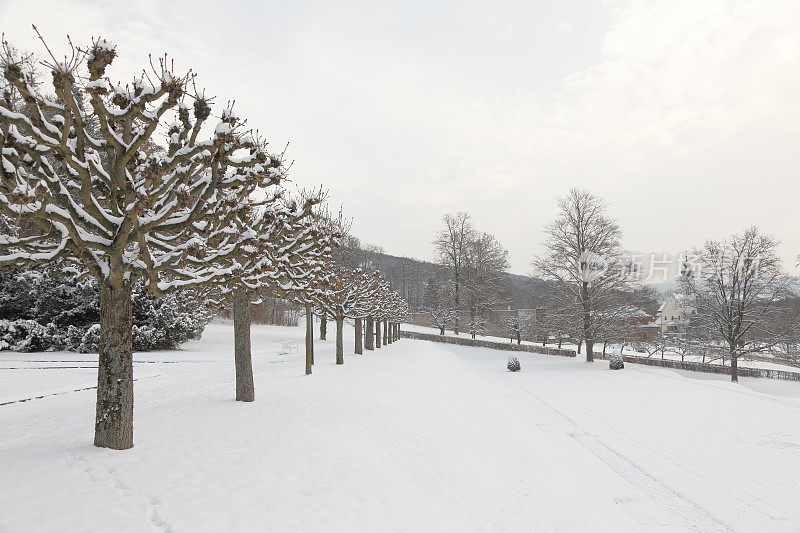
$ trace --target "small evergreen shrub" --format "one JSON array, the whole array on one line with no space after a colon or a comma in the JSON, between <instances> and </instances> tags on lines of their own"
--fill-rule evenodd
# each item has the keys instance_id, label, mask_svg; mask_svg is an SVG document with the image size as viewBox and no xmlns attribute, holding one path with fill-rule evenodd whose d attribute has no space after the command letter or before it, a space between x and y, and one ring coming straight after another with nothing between
<instances>
[{"instance_id":1,"label":"small evergreen shrub","mask_svg":"<svg viewBox=\"0 0 800 533\"><path fill-rule=\"evenodd\" d=\"M521 370L521 366L519 361L517 357L513 356L509 356L507 367L508 371L515 372L517 372Z\"/></svg>"},{"instance_id":2,"label":"small evergreen shrub","mask_svg":"<svg viewBox=\"0 0 800 533\"><path fill-rule=\"evenodd\" d=\"M612 370L618 370L624 368L624 362L622 354L618 351L615 351L610 354L609 361L609 368Z\"/></svg>"},{"instance_id":3,"label":"small evergreen shrub","mask_svg":"<svg viewBox=\"0 0 800 533\"><path fill-rule=\"evenodd\" d=\"M66 350L84 353L97 353L99 341L99 298L96 281L79 276L73 270L55 265L0 270L0 349L25 352ZM191 290L171 293L161 298L148 295L144 284L136 282L132 291L133 321L132 333L134 350L139 351L174 349L184 342L201 337L205 325L213 316L206 302Z\"/></svg>"}]
</instances>

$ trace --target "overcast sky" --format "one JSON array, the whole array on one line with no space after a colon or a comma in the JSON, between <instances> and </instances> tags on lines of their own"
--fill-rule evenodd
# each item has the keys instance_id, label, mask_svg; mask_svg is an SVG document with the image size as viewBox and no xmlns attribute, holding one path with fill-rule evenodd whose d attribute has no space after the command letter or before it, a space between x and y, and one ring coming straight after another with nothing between
<instances>
[{"instance_id":1,"label":"overcast sky","mask_svg":"<svg viewBox=\"0 0 800 533\"><path fill-rule=\"evenodd\" d=\"M18 47L44 53L29 25L35 22L54 50L65 50L67 32L77 44L99 35L116 42L119 59L109 73L113 81L126 81L147 64L147 54L169 53L178 69L194 69L201 84L222 103L235 98L237 111L279 150L288 140L292 180L303 186L323 184L352 220L354 234L395 254L431 259L431 240L444 212L469 211L479 229L495 234L510 251L513 272L526 274L542 240L542 226L555 216L555 200L573 186L585 187L605 199L624 230L624 246L630 250L675 253L755 224L780 239L787 268L793 272L800 245L800 0L666 0L662 1L580 0L501 2L249 2L146 2L0 1L0 31Z\"/></svg>"}]
</instances>

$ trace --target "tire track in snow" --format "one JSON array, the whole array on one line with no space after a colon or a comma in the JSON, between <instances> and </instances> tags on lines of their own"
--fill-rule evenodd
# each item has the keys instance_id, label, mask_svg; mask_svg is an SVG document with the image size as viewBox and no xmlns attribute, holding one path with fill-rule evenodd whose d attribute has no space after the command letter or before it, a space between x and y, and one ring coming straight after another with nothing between
<instances>
[{"instance_id":1,"label":"tire track in snow","mask_svg":"<svg viewBox=\"0 0 800 533\"><path fill-rule=\"evenodd\" d=\"M719 532L732 531L732 528L715 517L701 506L680 492L671 487L629 458L610 447L597 436L590 433L583 426L553 405L507 375L508 381L516 386L539 404L545 407L551 414L550 418L562 419L575 431L567 431L568 435L576 439L579 444L597 457L612 470L649 498L653 508L670 510L669 514L660 518L652 516L652 509L646 509L646 514L635 508L641 502L618 498L616 501L630 512L636 519L644 522L649 527L679 527L685 530L701 532Z\"/></svg>"},{"instance_id":2,"label":"tire track in snow","mask_svg":"<svg viewBox=\"0 0 800 533\"><path fill-rule=\"evenodd\" d=\"M703 466L686 462L682 456L677 456L668 449L657 448L648 442L644 442L625 433L618 428L606 418L594 411L587 409L568 400L563 400L573 408L601 423L602 427L612 431L636 447L648 450L662 459L691 479L691 483L707 487L708 491L719 492L722 488L731 497L743 502L737 506L736 519L749 511L759 512L765 520L779 522L789 520L785 512L778 508L770 502L734 485ZM697 475L698 470L703 472L703 476ZM713 479L713 485L707 479ZM550 389L542 388L547 393ZM605 443L601 443L607 447Z\"/></svg>"}]
</instances>

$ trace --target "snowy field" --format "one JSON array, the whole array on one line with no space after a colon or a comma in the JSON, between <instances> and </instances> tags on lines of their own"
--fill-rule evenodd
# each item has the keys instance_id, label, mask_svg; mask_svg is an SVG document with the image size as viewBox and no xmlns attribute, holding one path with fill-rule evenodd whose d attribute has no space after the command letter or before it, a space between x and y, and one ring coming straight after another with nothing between
<instances>
[{"instance_id":1,"label":"snowy field","mask_svg":"<svg viewBox=\"0 0 800 533\"><path fill-rule=\"evenodd\" d=\"M219 322L208 327L203 339L186 345L183 351L135 354L135 448L122 452L92 447L95 390L80 390L96 384L93 355L0 353L0 532L107 531L397 531L800 531L800 383L745 379L737 386L720 377L629 364L622 372L611 372L603 360L593 364L560 357L521 353L522 373L505 372L506 352L405 340L364 356L346 356L344 367L334 365L333 341L319 342L313 376L303 376L302 328L253 326L256 403L233 402L232 325ZM297 343L300 354L280 355L283 345ZM345 350L352 353L352 336L347 332Z\"/></svg>"},{"instance_id":2,"label":"snowy field","mask_svg":"<svg viewBox=\"0 0 800 533\"><path fill-rule=\"evenodd\" d=\"M800 368L779 362L766 361L749 359L745 356L739 358L739 367L757 368L779 370L794 372L800 372ZM680 354L666 350L663 358L678 361L694 362L712 364L723 364L722 359L708 359L704 362L701 355L687 355L682 359ZM405 326L404 329L423 333L440 334L438 328L410 324ZM625 345L624 355L647 357L648 353L638 352L629 344ZM484 336L480 335L476 339L508 343L509 337ZM577 345L570 342L563 342L560 348L576 351ZM603 343L598 341L595 345L595 353L601 353L603 349ZM541 346L540 342L535 343L523 340L520 344ZM653 359L660 359L663 355L659 352L649 356ZM558 348L557 343L547 343L547 347ZM463 338L470 338L469 333L462 333L458 335ZM453 330L446 330L446 336L454 336ZM609 344L609 349L619 348L619 344ZM725 358L725 365L730 367L730 358Z\"/></svg>"}]
</instances>

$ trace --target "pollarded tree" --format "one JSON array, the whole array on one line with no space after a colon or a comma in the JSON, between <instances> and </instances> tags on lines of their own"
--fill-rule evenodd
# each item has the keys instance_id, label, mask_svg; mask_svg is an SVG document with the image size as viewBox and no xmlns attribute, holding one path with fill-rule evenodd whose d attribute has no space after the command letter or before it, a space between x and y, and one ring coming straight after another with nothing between
<instances>
[{"instance_id":1,"label":"pollarded tree","mask_svg":"<svg viewBox=\"0 0 800 533\"><path fill-rule=\"evenodd\" d=\"M375 284L370 295L367 303L362 310L367 317L366 339L368 340L367 349L381 348L382 344L385 344L382 334L385 328L384 322L388 317L388 309L391 299L392 292L388 281L378 272L375 273Z\"/></svg>"},{"instance_id":2,"label":"pollarded tree","mask_svg":"<svg viewBox=\"0 0 800 533\"><path fill-rule=\"evenodd\" d=\"M386 308L386 312L388 328L387 340L392 343L399 339L400 335L400 323L407 320L410 312L408 303L404 297L399 292L393 292Z\"/></svg>"},{"instance_id":3,"label":"pollarded tree","mask_svg":"<svg viewBox=\"0 0 800 533\"><path fill-rule=\"evenodd\" d=\"M307 375L311 374L314 361L313 346L313 307L318 305L319 300L326 298L330 276L334 275L331 269L333 253L340 245L348 229L343 221L340 213L338 217L333 217L325 208L319 208L312 213L310 218L304 220L304 224L292 231L301 233L300 244L296 249L295 253L279 255L277 264L279 273L278 279L268 290L281 297L304 306L306 317L306 360L305 371Z\"/></svg>"},{"instance_id":4,"label":"pollarded tree","mask_svg":"<svg viewBox=\"0 0 800 533\"><path fill-rule=\"evenodd\" d=\"M131 331L131 289L134 277L144 278L153 294L225 276L214 264L226 256L235 255L254 235L241 227L253 191L278 185L282 175L280 162L228 107L208 138L201 133L211 115L210 98L193 90L193 74L175 75L165 57L129 85L112 85L105 74L117 54L114 45L99 38L86 51L73 48L67 60L46 63L52 74L53 99L33 83L35 76L4 42L0 69L10 88L0 101L0 148L2 155L0 187L0 213L11 232L0 237L0 264L17 265L51 261L62 258L75 262L97 279L100 290L100 329L95 446L123 449L133 447L133 391ZM159 130L167 134L165 147L154 141Z\"/></svg>"},{"instance_id":5,"label":"pollarded tree","mask_svg":"<svg viewBox=\"0 0 800 533\"><path fill-rule=\"evenodd\" d=\"M343 331L345 318L355 318L360 323L360 319L368 315L377 282L377 277L365 275L359 268L354 271L339 265L333 264L328 267L331 273L327 279L326 290L318 296L317 302L323 313L333 317L336 325L336 364L343 364ZM356 327L356 353L360 353L359 351L361 328Z\"/></svg>"},{"instance_id":6,"label":"pollarded tree","mask_svg":"<svg viewBox=\"0 0 800 533\"><path fill-rule=\"evenodd\" d=\"M351 311L354 322L355 345L354 350L355 354L363 355L364 343L364 322L369 319L370 310L373 298L381 278L378 272L368 274L359 268L354 271L353 278L353 282L356 286L356 299L352 307Z\"/></svg>"},{"instance_id":7,"label":"pollarded tree","mask_svg":"<svg viewBox=\"0 0 800 533\"><path fill-rule=\"evenodd\" d=\"M312 242L318 237L314 232L311 217L313 207L323 201L321 191L319 195L304 195L300 203L291 199L276 195L265 197L252 212L248 221L249 230L255 234L250 243L242 248L239 254L227 258L216 265L220 269L229 273L225 276L214 281L214 289L221 307L232 307L234 322L234 357L236 373L236 400L249 402L255 399L252 365L250 331L251 325L250 304L259 302L265 291L285 293L292 290L303 290L303 282L287 274L283 266L288 263L309 264L325 252Z\"/></svg>"},{"instance_id":8,"label":"pollarded tree","mask_svg":"<svg viewBox=\"0 0 800 533\"><path fill-rule=\"evenodd\" d=\"M391 344L398 338L399 334L398 326L400 322L407 320L409 313L408 303L405 300L398 292L392 290L389 282L384 280L384 283L379 285L374 298L375 311L373 313L376 319L376 324L383 324L383 340L384 344ZM376 345L380 337L380 327L376 328Z\"/></svg>"}]
</instances>

